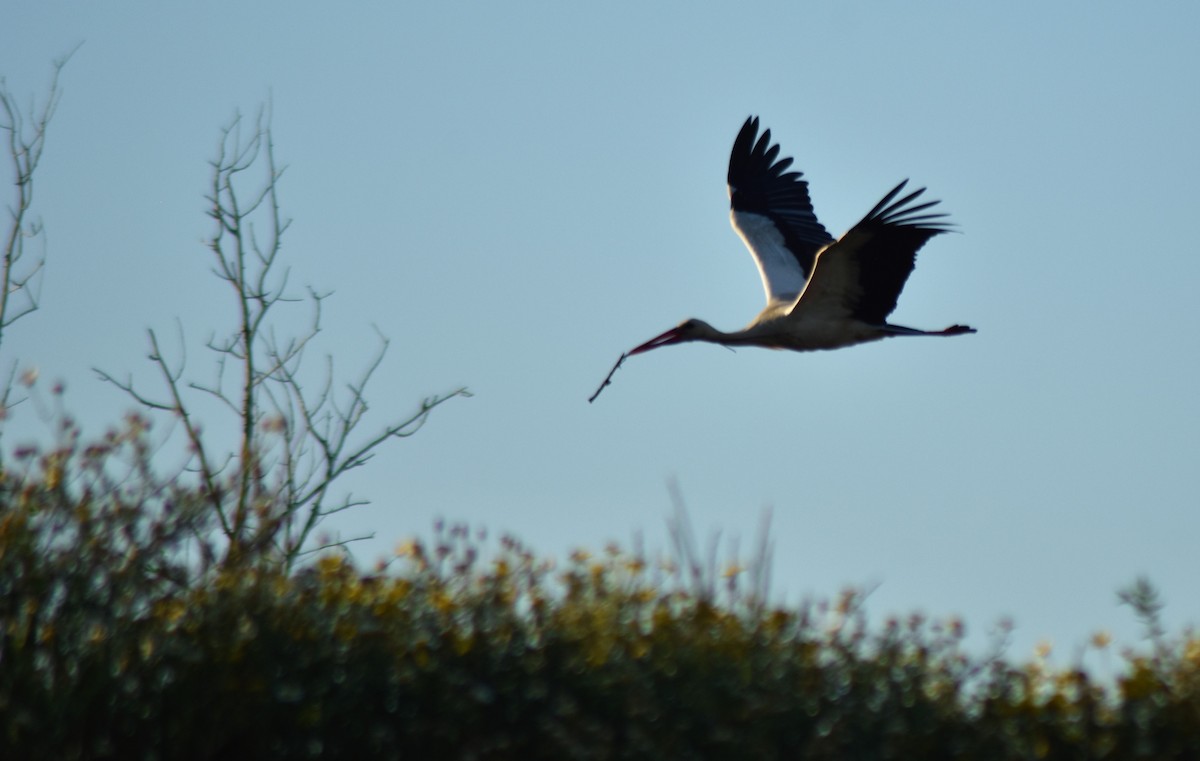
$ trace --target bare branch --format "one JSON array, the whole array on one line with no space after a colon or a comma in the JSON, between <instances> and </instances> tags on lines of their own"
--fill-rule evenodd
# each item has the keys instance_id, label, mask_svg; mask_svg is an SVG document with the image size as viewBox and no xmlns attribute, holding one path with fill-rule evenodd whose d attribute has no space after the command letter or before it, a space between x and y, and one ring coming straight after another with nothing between
<instances>
[{"instance_id":1,"label":"bare branch","mask_svg":"<svg viewBox=\"0 0 1200 761\"><path fill-rule=\"evenodd\" d=\"M44 231L40 222L27 220L34 196L34 175L42 157L49 124L61 99L59 81L62 70L77 48L53 62L53 70L47 94L40 108L31 100L27 110L31 123L26 124L25 113L7 87L4 80L0 77L0 132L6 133L7 151L11 166L16 197L8 207L9 223L0 257L0 343L3 337L3 330L24 316L37 309L39 296L34 287L34 280L44 267L45 253L24 270L20 270L25 253L25 240L40 238L44 241ZM10 299L19 292L26 300L24 305L14 307Z\"/></svg>"},{"instance_id":2,"label":"bare branch","mask_svg":"<svg viewBox=\"0 0 1200 761\"><path fill-rule=\"evenodd\" d=\"M365 438L358 433L369 411L367 388L389 349L389 341L376 329L380 347L354 382L335 387L332 357L325 356L322 374L310 392L305 360L321 330L326 292L308 287L306 297L289 294L290 270L282 263L282 240L291 223L281 213L277 186L285 170L276 164L268 105L251 121L238 115L221 130L206 199L214 226L207 242L213 274L232 291L237 326L226 336L209 336L205 346L215 354L215 375L210 383L183 382L184 358L174 365L164 360L157 337L151 330L151 362L157 366L166 398L153 398L135 389L132 382L99 374L147 409L169 413L179 421L190 449L190 461L226 540L226 563L275 561L288 568L312 551L346 545L344 541L311 543L314 531L324 518L366 503L348 494L338 500L329 497L336 480L369 460L386 440L414 435L423 425L434 408L452 398L470 396L465 388L425 399L415 413ZM238 423L238 443L220 457L202 439L195 418L184 397L189 390L212 398ZM307 327L295 334L279 331L278 306L307 300L310 310Z\"/></svg>"},{"instance_id":3,"label":"bare branch","mask_svg":"<svg viewBox=\"0 0 1200 761\"><path fill-rule=\"evenodd\" d=\"M41 221L30 217L34 194L34 177L43 154L49 124L54 116L62 95L59 83L61 73L78 46L53 62L50 82L46 96L40 106L32 97L25 109L20 106L4 79L0 76L0 126L11 171L13 197L7 205L8 223L0 235L0 347L10 326L38 309L40 304L42 276L46 260L46 237ZM7 378L0 392L0 419L23 400L13 398L17 363L12 361ZM37 240L41 254L31 261L27 259L26 243Z\"/></svg>"},{"instance_id":4,"label":"bare branch","mask_svg":"<svg viewBox=\"0 0 1200 761\"><path fill-rule=\"evenodd\" d=\"M217 482L218 471L212 467L201 437L199 428L182 397L180 380L182 376L186 357L182 356L176 368L172 369L163 355L155 332L151 329L147 331L151 349L148 357L158 369L170 398L169 402L151 398L136 390L131 379L120 381L101 369L94 369L100 378L122 390L138 403L148 409L172 413L182 424L187 438L191 455L197 462L197 471L204 487L205 498L212 506L226 534L231 533L224 507L222 493Z\"/></svg>"}]
</instances>

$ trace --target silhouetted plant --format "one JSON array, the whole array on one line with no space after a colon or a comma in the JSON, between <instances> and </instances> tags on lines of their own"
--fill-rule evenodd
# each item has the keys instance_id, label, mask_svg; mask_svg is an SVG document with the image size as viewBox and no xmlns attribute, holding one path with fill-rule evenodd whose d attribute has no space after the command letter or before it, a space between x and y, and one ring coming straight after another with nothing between
<instances>
[{"instance_id":1,"label":"silhouetted plant","mask_svg":"<svg viewBox=\"0 0 1200 761\"><path fill-rule=\"evenodd\" d=\"M122 565L123 553L82 554L82 568L66 561L88 532L67 534L60 545L32 542L33 526L8 514L0 524L0 607L5 625L0 643L0 755L6 758L337 758L544 759L681 758L832 759L1193 758L1200 747L1200 645L1189 639L1163 651L1155 667L1133 655L1117 683L1098 683L1080 668L1057 669L1041 659L1022 665L964 650L965 624L915 615L870 626L859 591L849 590L831 602L786 606L747 601L749 591L725 590L717 599L695 594L688 579L662 569L677 561L609 548L596 555L580 550L559 567L508 537L489 548L463 526L440 527L431 540L406 541L388 566L366 574L333 553L289 576L275 566L217 567L185 584L162 582L154 564ZM56 471L42 468L21 486L22 501L39 503L29 514L80 508L55 494ZM87 584L89 571L111 567L99 583ZM111 529L122 532L127 520L112 513Z\"/></svg>"},{"instance_id":2,"label":"silhouetted plant","mask_svg":"<svg viewBox=\"0 0 1200 761\"><path fill-rule=\"evenodd\" d=\"M208 240L216 276L230 287L238 325L230 335L209 340L208 348L216 354L216 379L211 385L184 381L184 357L173 363L165 357L157 332L149 329L150 359L157 369L163 385L162 395L152 395L99 370L101 377L122 389L146 409L171 414L182 424L192 458L189 465L226 541L225 563L278 562L288 569L305 553L344 543L340 540L310 547L315 528L330 515L364 503L350 496L334 497L330 490L346 473L368 461L385 441L416 434L434 408L453 397L470 396L465 388L426 398L412 415L363 434L368 407L366 389L389 345L381 335L378 353L357 379L345 385L341 395L335 390L331 358L327 357L325 376L312 392L301 378L306 352L321 329L322 303L329 294L307 289L311 313L308 329L293 337L279 334L272 319L278 309L297 299L288 292L289 271L281 262L283 236L290 224L280 211L278 192L283 170L277 166L269 119L264 111L250 125L239 116L222 130L207 199L215 228ZM237 422L237 446L225 451L202 436L191 395L198 393L216 400Z\"/></svg>"},{"instance_id":3,"label":"silhouetted plant","mask_svg":"<svg viewBox=\"0 0 1200 761\"><path fill-rule=\"evenodd\" d=\"M0 347L9 327L38 308L40 295L40 278L45 262L45 241L41 220L29 218L33 202L35 174L43 153L49 125L61 97L59 85L60 74L70 57L70 53L54 61L48 91L40 106L32 99L26 108L22 108L16 96L9 90L5 79L0 76L0 133L5 133L5 153L10 164L13 196L7 207L8 215L7 225L3 231L3 247L0 251ZM14 360L9 366L0 385L0 423L12 406L20 401L13 397L17 365ZM26 245L37 240L42 244L42 253L31 261L27 256Z\"/></svg>"}]
</instances>

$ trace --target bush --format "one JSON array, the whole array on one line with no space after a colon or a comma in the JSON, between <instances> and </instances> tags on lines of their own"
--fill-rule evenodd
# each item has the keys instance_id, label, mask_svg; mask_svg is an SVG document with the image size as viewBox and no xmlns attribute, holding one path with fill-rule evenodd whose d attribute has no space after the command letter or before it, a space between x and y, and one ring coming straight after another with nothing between
<instances>
[{"instance_id":1,"label":"bush","mask_svg":"<svg viewBox=\"0 0 1200 761\"><path fill-rule=\"evenodd\" d=\"M411 541L388 567L365 574L337 554L293 574L277 566L221 567L200 540L198 495L142 487L98 489L98 459L136 450L145 434L135 419L105 440L106 451L68 444L46 453L22 452L27 471L6 473L0 516L0 756L7 758L414 758L423 759L794 758L1200 758L1200 641L1161 642L1152 655L1130 658L1125 674L1113 685L1099 685L1081 670L1010 664L999 656L977 657L962 651L962 623L911 619L868 628L857 593L847 593L832 604L772 608L743 586L733 567L716 595L687 583L688 570L610 548L597 558L579 551L559 570L509 538L490 550L463 528L439 528L430 542Z\"/></svg>"}]
</instances>

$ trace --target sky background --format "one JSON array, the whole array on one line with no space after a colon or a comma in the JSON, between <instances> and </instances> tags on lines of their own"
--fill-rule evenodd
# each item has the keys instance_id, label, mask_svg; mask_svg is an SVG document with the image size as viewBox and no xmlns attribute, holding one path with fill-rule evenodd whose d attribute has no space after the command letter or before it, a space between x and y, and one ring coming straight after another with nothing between
<instances>
[{"instance_id":1,"label":"sky background","mask_svg":"<svg viewBox=\"0 0 1200 761\"><path fill-rule=\"evenodd\" d=\"M173 338L176 317L183 322L192 379L212 377L203 339L232 325L229 294L210 274L204 196L220 127L271 98L283 209L294 221L284 243L293 283L331 289L321 346L350 380L376 350L374 324L393 341L369 395L376 425L407 415L422 397L466 385L475 396L442 405L417 437L391 444L344 485L373 501L326 526L347 536L376 532L354 551L366 564L441 518L516 536L548 556L642 536L649 547L666 547L671 481L678 482L698 534L751 539L764 508L773 510L774 591L785 600L831 596L847 585L871 587L871 614L963 615L975 643L1004 616L1016 623L1012 655L1025 659L1043 639L1066 661L1098 629L1135 644L1141 631L1115 591L1144 573L1162 589L1171 628L1199 621L1200 314L1195 307L1200 258L1193 225L1200 200L1200 5L1192 3L588 3L12 3L0 11L0 72L21 99L44 94L53 60L83 42L61 76L63 93L37 179L36 211L49 233L41 309L6 334L1 359L67 382L66 406L97 436L132 405L91 371L129 372L153 391L145 328ZM690 344L631 358L594 405L586 401L620 353L692 315L729 331L743 326L763 305L758 272L729 225L724 173L733 139L746 116L757 113L809 180L817 214L837 236L905 176L941 200L963 234L940 236L924 248L892 321L931 330L962 321L980 329L974 337L889 341L835 352L802 354ZM29 409L13 419L6 446L47 432ZM304 308L281 314L280 329L303 330L309 316Z\"/></svg>"}]
</instances>

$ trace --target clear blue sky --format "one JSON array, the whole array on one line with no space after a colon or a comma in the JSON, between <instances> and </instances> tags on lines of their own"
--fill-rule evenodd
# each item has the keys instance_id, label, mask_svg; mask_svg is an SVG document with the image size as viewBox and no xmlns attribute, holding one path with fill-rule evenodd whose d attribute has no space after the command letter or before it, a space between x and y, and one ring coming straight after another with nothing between
<instances>
[{"instance_id":1,"label":"clear blue sky","mask_svg":"<svg viewBox=\"0 0 1200 761\"><path fill-rule=\"evenodd\" d=\"M130 405L91 374L96 366L149 381L144 330L184 320L194 377L207 379L210 366L198 347L211 329L228 325L226 293L209 275L203 195L220 125L272 96L284 209L295 221L285 245L296 283L331 287L325 344L349 374L373 352L372 322L394 341L372 393L377 422L404 414L424 395L467 385L476 397L444 405L417 437L390 446L349 485L373 502L330 527L379 536L356 552L369 561L441 517L517 536L550 555L643 534L648 545L664 547L669 479L678 480L699 532L751 537L763 507L774 508L775 591L790 598L833 595L844 585L874 585L871 613L962 614L978 639L1003 615L1017 623L1016 656L1048 638L1065 658L1099 628L1132 643L1139 631L1114 590L1145 573L1163 589L1172 626L1198 621L1200 400L1200 250L1191 228L1200 199L1199 4L1161 3L645 3L256 3L10 3L0 24L0 71L17 94L42 94L53 58L84 42L68 67L38 186L37 208L50 236L42 309L5 336L4 354L68 384L67 405L97 434ZM743 119L757 113L808 177L821 221L839 235L903 177L928 187L962 229L925 247L893 320L921 328L971 323L979 335L948 340L897 340L830 353L799 354L686 345L630 359L594 406L585 402L619 353L692 315L734 330L761 308L759 276L728 224L724 178L729 149Z\"/></svg>"}]
</instances>

